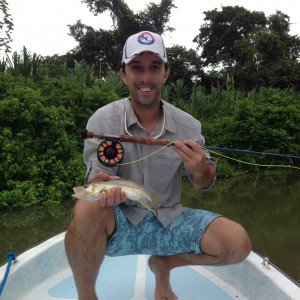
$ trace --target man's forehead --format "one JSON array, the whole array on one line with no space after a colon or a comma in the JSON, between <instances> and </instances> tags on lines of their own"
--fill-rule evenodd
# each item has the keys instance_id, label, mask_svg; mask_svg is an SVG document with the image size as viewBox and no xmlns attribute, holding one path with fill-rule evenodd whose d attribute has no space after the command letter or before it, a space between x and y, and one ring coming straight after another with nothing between
<instances>
[{"instance_id":1,"label":"man's forehead","mask_svg":"<svg viewBox=\"0 0 300 300\"><path fill-rule=\"evenodd\" d=\"M150 60L152 63L161 64L163 63L161 59L155 54L151 52L142 52L134 58L132 60L129 64L136 63L141 63L145 58Z\"/></svg>"}]
</instances>

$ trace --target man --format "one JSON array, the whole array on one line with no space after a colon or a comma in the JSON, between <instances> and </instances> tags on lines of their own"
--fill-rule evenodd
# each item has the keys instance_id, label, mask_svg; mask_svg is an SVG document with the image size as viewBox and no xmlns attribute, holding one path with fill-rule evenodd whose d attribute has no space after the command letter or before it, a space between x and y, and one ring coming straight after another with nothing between
<instances>
[{"instance_id":1,"label":"man","mask_svg":"<svg viewBox=\"0 0 300 300\"><path fill-rule=\"evenodd\" d=\"M123 134L156 138L162 138L174 141L174 146L166 148L146 159L138 162L135 160L147 156L157 149L153 146L130 143L124 143L125 153L123 162L133 162L111 168L102 166L97 159L97 148L100 140L94 139L85 140L84 161L87 166L89 182L106 181L117 176L135 181L144 185L150 190L156 193L162 198L157 216L144 208L136 202L128 200L125 193L118 187L113 188L97 202L79 200L75 206L72 220L67 231L65 243L67 254L73 273L80 300L96 300L95 282L105 255L115 256L142 253L151 255L148 264L156 278L155 299L173 300L177 298L171 287L170 280L170 271L175 267L189 265L221 265L238 263L247 257L251 249L251 242L246 232L239 224L213 213L197 209L183 208L180 204L181 186L181 172L183 167L193 185L198 188L209 188L216 178L215 162L201 147L204 143L199 121L161 99L161 90L169 75L166 52L162 38L158 34L150 32L141 32L129 37L123 49L122 66L120 73L130 92L129 98L117 101L99 109L88 121L87 129L95 132L119 135ZM137 232L133 237L132 231Z\"/></svg>"}]
</instances>

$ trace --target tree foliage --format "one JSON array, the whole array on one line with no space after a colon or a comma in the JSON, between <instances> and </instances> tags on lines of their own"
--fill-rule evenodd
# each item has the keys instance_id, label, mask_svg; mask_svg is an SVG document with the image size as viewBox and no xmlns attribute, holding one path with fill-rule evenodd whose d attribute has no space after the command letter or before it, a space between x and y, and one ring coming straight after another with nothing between
<instances>
[{"instance_id":1,"label":"tree foliage","mask_svg":"<svg viewBox=\"0 0 300 300\"><path fill-rule=\"evenodd\" d=\"M8 88L6 97L0 101L0 127L1 131L0 146L1 166L0 179L0 207L24 207L47 202L59 202L66 197L66 190L70 190L72 183L75 179L80 169L79 157L76 151L76 140L70 138L66 133L66 129L73 126L74 121L69 111L60 106L49 106L45 105L39 92L34 87L26 86L9 82L10 86ZM5 76L1 78L5 81Z\"/></svg>"},{"instance_id":2,"label":"tree foliage","mask_svg":"<svg viewBox=\"0 0 300 300\"><path fill-rule=\"evenodd\" d=\"M171 83L175 83L178 80L183 80L183 82L188 88L192 88L195 83L199 83L204 76L203 65L201 59L195 50L186 48L178 45L174 45L173 47L167 48L168 61L171 71L168 81Z\"/></svg>"},{"instance_id":3,"label":"tree foliage","mask_svg":"<svg viewBox=\"0 0 300 300\"><path fill-rule=\"evenodd\" d=\"M203 122L205 122L206 134L210 143L216 146L238 149L243 149L256 151L269 152L297 155L300 153L300 98L299 94L292 90L283 90L268 88L263 88L258 91L253 91L247 94L236 95L229 92L216 92L216 101L212 102L210 108L208 107L202 117Z\"/></svg>"},{"instance_id":4,"label":"tree foliage","mask_svg":"<svg viewBox=\"0 0 300 300\"><path fill-rule=\"evenodd\" d=\"M250 12L245 8L237 6L233 7L231 6L222 7L221 13L216 9L204 12L205 17L204 19L205 23L199 29L200 33L195 37L194 42L198 43L198 47L201 47L202 52L201 56L208 67L209 66L217 66L220 64L231 67L236 63L235 56L236 58L235 42L248 37L251 33L258 32L267 25L267 20L263 12Z\"/></svg>"},{"instance_id":5,"label":"tree foliage","mask_svg":"<svg viewBox=\"0 0 300 300\"><path fill-rule=\"evenodd\" d=\"M14 208L60 202L69 199L73 186L82 183L85 171L82 161L83 140L79 137L90 115L100 107L128 95L128 89L123 83L118 72L123 44L129 34L145 29L162 33L173 29L167 26L171 10L174 6L171 1L162 0L160 4L150 3L144 11L135 14L122 0L100 1L85 0L92 12L99 14L107 10L111 13L115 26L112 30L96 30L77 21L75 25L70 26L71 34L79 43L77 48L63 56L42 57L23 48L21 54L15 53L0 63L0 209ZM294 155L299 155L300 135L300 94L299 37L289 35L289 17L279 11L267 18L261 12L251 12L239 7L223 7L223 11L206 12L207 22L200 30L197 40L203 51L201 56L194 50L177 45L167 49L171 75L163 90L163 98L191 114L202 122L207 145ZM222 160L218 164L223 176L236 170L253 171L250 167L241 167ZM247 157L250 162L263 162L258 157ZM207 72L204 66L214 67Z\"/></svg>"},{"instance_id":6,"label":"tree foliage","mask_svg":"<svg viewBox=\"0 0 300 300\"><path fill-rule=\"evenodd\" d=\"M37 82L23 75L12 75L8 72L0 73L0 205L0 209L15 208L61 202L69 199L73 185L82 184L85 172L82 160L82 150L83 142L80 136L90 115L101 106L127 95L129 91L122 85L119 73L111 73L104 80L86 81L89 70L84 62L77 62L75 70L69 70L58 77L41 76ZM163 98L200 119L203 125L203 131L208 145L297 155L300 150L300 127L300 95L292 90L264 89L246 94L229 87L227 91L214 88L208 95L202 86L195 84L189 89L181 79L166 85ZM224 172L224 161L220 165L222 175L228 174L229 166ZM257 161L252 157L251 162Z\"/></svg>"},{"instance_id":7,"label":"tree foliage","mask_svg":"<svg viewBox=\"0 0 300 300\"><path fill-rule=\"evenodd\" d=\"M160 4L153 3L151 2L147 5L145 10L135 13L129 8L125 1L121 0L83 0L83 2L87 4L90 11L96 15L104 12L109 11L114 23L114 28L119 31L122 46L125 42L126 38L132 34L142 30L147 30L154 31L160 34L166 31L173 31L174 29L167 25L169 21L171 10L174 7L173 0L161 0Z\"/></svg>"},{"instance_id":8,"label":"tree foliage","mask_svg":"<svg viewBox=\"0 0 300 300\"><path fill-rule=\"evenodd\" d=\"M287 15L279 11L267 17L263 12L251 11L239 6L224 6L220 12L216 9L204 12L205 16L205 23L199 28L199 33L194 40L198 45L199 55L196 51L177 45L167 49L170 67L172 71L168 82L174 83L178 80L183 80L190 90L194 83L201 82L207 91L214 87L227 89L228 75L234 83L234 88L249 91L262 87L289 88L300 90L300 63L299 59L300 47L300 38L289 35L290 25L290 20ZM95 29L82 23L78 20L76 24L70 26L70 34L78 41L78 46L67 54L77 61L86 61L96 76L104 77L110 72L119 70L123 44L128 36L141 30L151 30L161 34L175 30L168 25L171 11L175 6L172 0L163 0L158 4L151 3L142 11L135 13L123 0L85 0L84 2L95 15L101 14L106 11L110 12L114 25L112 30Z\"/></svg>"},{"instance_id":9,"label":"tree foliage","mask_svg":"<svg viewBox=\"0 0 300 300\"><path fill-rule=\"evenodd\" d=\"M50 78L45 76L37 82L23 75L12 75L7 72L0 74L0 209L27 207L34 205L57 203L69 199L73 186L82 184L85 172L82 160L82 150L83 140L79 137L90 115L98 108L118 98L109 82L103 81L87 86L85 75L87 71L84 63L77 63L77 67L65 77L57 78Z\"/></svg>"},{"instance_id":10,"label":"tree foliage","mask_svg":"<svg viewBox=\"0 0 300 300\"><path fill-rule=\"evenodd\" d=\"M11 35L11 33L13 29L13 20L9 12L8 2L5 0L0 0L0 48L0 52L2 49L6 53L10 52L11 50L11 46L10 48L9 44L12 40Z\"/></svg>"},{"instance_id":11,"label":"tree foliage","mask_svg":"<svg viewBox=\"0 0 300 300\"><path fill-rule=\"evenodd\" d=\"M249 11L242 7L236 6L222 7L222 11L214 10L204 12L206 21L200 28L199 33L194 40L202 50L201 57L205 65L219 70L224 82L227 74L231 74L235 77L236 87L248 90L262 86L266 87L285 88L293 87L299 89L300 85L299 67L300 39L296 36L289 35L290 25L290 20L287 15L279 11L267 18L263 12Z\"/></svg>"},{"instance_id":12,"label":"tree foliage","mask_svg":"<svg viewBox=\"0 0 300 300\"><path fill-rule=\"evenodd\" d=\"M173 4L173 0L161 0L160 4L151 3L147 5L146 9L137 13L133 12L123 0L84 0L83 2L87 4L91 12L97 15L109 10L114 26L113 30L105 30L101 29L97 30L84 24L79 20L73 25L69 25L70 31L70 35L78 42L78 46L70 52L77 61L85 60L88 64L92 66L95 73L104 76L110 71L114 71L118 70L120 66L123 46L128 36L140 31L145 30L153 31L158 33L162 33L168 31L173 31L174 29L167 25L171 13L171 9L176 6Z\"/></svg>"}]
</instances>

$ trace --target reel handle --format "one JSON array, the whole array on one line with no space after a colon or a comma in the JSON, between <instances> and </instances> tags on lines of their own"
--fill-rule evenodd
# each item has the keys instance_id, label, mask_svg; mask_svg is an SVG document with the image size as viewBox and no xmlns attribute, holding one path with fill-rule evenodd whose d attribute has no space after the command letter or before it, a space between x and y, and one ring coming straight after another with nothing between
<instances>
[{"instance_id":1,"label":"reel handle","mask_svg":"<svg viewBox=\"0 0 300 300\"><path fill-rule=\"evenodd\" d=\"M87 131L89 130L84 129L82 133L82 136L84 139L91 138L105 139L112 140L118 140L122 142L138 143L139 144L157 145L162 146L173 145L173 142L169 140L163 139L158 139L143 137L138 136L120 135L120 136L108 134L96 134L92 131Z\"/></svg>"},{"instance_id":2,"label":"reel handle","mask_svg":"<svg viewBox=\"0 0 300 300\"><path fill-rule=\"evenodd\" d=\"M154 145L165 146L174 144L173 143L173 142L169 140L163 139L157 139L144 137L134 136L125 135L121 135L120 137L120 141L123 142L128 142L141 144Z\"/></svg>"}]
</instances>

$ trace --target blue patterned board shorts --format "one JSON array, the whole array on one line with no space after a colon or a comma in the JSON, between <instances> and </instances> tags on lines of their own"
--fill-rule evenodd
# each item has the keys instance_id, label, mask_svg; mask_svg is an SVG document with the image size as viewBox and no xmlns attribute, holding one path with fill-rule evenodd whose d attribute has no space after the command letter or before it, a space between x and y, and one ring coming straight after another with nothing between
<instances>
[{"instance_id":1,"label":"blue patterned board shorts","mask_svg":"<svg viewBox=\"0 0 300 300\"><path fill-rule=\"evenodd\" d=\"M114 234L109 240L107 246L106 255L111 256L117 256L137 254L160 255L171 255L183 253L188 253L201 254L200 244L200 240L202 236L211 222L220 215L210 212L204 210L187 208L171 223L166 227L163 226L152 212L149 212L143 220L137 226L133 225L121 211L117 206L113 206L116 222L116 230Z\"/></svg>"}]
</instances>

